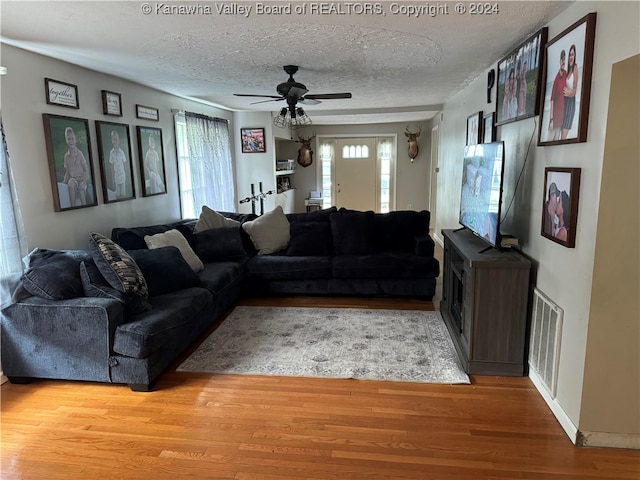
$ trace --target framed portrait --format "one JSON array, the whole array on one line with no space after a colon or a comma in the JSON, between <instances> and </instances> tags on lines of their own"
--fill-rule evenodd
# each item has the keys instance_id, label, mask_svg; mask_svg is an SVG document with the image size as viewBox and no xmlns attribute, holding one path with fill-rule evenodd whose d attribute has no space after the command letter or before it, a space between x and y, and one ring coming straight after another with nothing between
<instances>
[{"instance_id":1,"label":"framed portrait","mask_svg":"<svg viewBox=\"0 0 640 480\"><path fill-rule=\"evenodd\" d=\"M61 106L70 108L79 109L79 105L78 90L77 86L68 83L55 80L48 78L44 78L45 83L46 101L47 104Z\"/></svg>"},{"instance_id":2,"label":"framed portrait","mask_svg":"<svg viewBox=\"0 0 640 480\"><path fill-rule=\"evenodd\" d=\"M135 198L135 192L129 130L129 126L125 124L95 121L98 145L99 166L101 174L104 203L109 203L127 200Z\"/></svg>"},{"instance_id":3,"label":"framed portrait","mask_svg":"<svg viewBox=\"0 0 640 480\"><path fill-rule=\"evenodd\" d=\"M540 113L540 101L539 88L542 78L544 46L547 41L548 29L544 27L526 40L501 60L498 64L497 99L496 112L496 126L534 116Z\"/></svg>"},{"instance_id":4,"label":"framed portrait","mask_svg":"<svg viewBox=\"0 0 640 480\"><path fill-rule=\"evenodd\" d=\"M155 121L159 121L159 112L157 108L136 104L136 117L140 119L150 120Z\"/></svg>"},{"instance_id":5,"label":"framed portrait","mask_svg":"<svg viewBox=\"0 0 640 480\"><path fill-rule=\"evenodd\" d=\"M563 168L547 167L545 170L543 204L541 234L545 237L568 248L574 248L575 244L578 209L579 191L581 168Z\"/></svg>"},{"instance_id":6,"label":"framed portrait","mask_svg":"<svg viewBox=\"0 0 640 480\"><path fill-rule=\"evenodd\" d=\"M553 145L586 142L588 121L596 20L596 13L590 13L572 25L547 43L545 56L543 108L540 124L538 145Z\"/></svg>"},{"instance_id":7,"label":"framed portrait","mask_svg":"<svg viewBox=\"0 0 640 480\"><path fill-rule=\"evenodd\" d=\"M467 128L466 145L471 145L480 144L482 141L482 110L472 115L467 118Z\"/></svg>"},{"instance_id":8,"label":"framed portrait","mask_svg":"<svg viewBox=\"0 0 640 480\"><path fill-rule=\"evenodd\" d=\"M265 128L241 128L242 153L266 153L265 132Z\"/></svg>"},{"instance_id":9,"label":"framed portrait","mask_svg":"<svg viewBox=\"0 0 640 480\"><path fill-rule=\"evenodd\" d=\"M93 171L88 120L49 114L43 114L43 120L46 146L52 189L54 209L57 212L88 207L97 205L97 199Z\"/></svg>"},{"instance_id":10,"label":"framed portrait","mask_svg":"<svg viewBox=\"0 0 640 480\"><path fill-rule=\"evenodd\" d=\"M102 96L103 114L107 115L118 116L122 117L121 95L117 93L104 90L102 90Z\"/></svg>"},{"instance_id":11,"label":"framed portrait","mask_svg":"<svg viewBox=\"0 0 640 480\"><path fill-rule=\"evenodd\" d=\"M496 141L496 132L495 113L491 112L484 115L483 120L483 125L482 129L483 135L483 143L490 143Z\"/></svg>"},{"instance_id":12,"label":"framed portrait","mask_svg":"<svg viewBox=\"0 0 640 480\"><path fill-rule=\"evenodd\" d=\"M165 166L163 152L162 132L160 128L146 127L137 126L138 148L138 154L140 166L142 191L144 197L167 193L166 184Z\"/></svg>"}]
</instances>

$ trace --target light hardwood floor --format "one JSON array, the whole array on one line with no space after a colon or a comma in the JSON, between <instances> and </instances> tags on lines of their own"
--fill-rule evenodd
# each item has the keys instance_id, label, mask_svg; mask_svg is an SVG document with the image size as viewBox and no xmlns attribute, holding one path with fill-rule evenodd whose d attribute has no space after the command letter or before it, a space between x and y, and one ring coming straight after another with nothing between
<instances>
[{"instance_id":1,"label":"light hardwood floor","mask_svg":"<svg viewBox=\"0 0 640 480\"><path fill-rule=\"evenodd\" d=\"M161 377L153 393L134 393L124 386L58 381L38 381L28 385L2 385L1 479L47 480L224 479L248 480L437 479L444 480L511 479L578 480L640 478L640 451L581 448L573 446L528 378L472 377L472 385L437 385L391 382L179 373L171 369ZM433 302L390 300L296 298L249 299L241 303L316 307L339 305L351 307L433 309Z\"/></svg>"}]
</instances>

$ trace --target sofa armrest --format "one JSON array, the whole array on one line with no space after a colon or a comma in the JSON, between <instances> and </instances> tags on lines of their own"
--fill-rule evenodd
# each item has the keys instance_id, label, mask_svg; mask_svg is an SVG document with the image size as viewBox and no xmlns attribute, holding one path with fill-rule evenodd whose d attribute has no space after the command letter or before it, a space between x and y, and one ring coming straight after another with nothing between
<instances>
[{"instance_id":1,"label":"sofa armrest","mask_svg":"<svg viewBox=\"0 0 640 480\"><path fill-rule=\"evenodd\" d=\"M431 236L427 234L421 234L416 236L415 251L414 253L419 256L432 257L434 256L435 243Z\"/></svg>"},{"instance_id":2,"label":"sofa armrest","mask_svg":"<svg viewBox=\"0 0 640 480\"><path fill-rule=\"evenodd\" d=\"M110 378L109 358L112 354L112 346L115 330L124 320L124 305L116 300L96 297L86 297L63 300L49 300L38 297L29 297L11 305L3 310L0 319L2 323L1 358L4 375L9 377L26 378L44 378L109 382Z\"/></svg>"}]
</instances>

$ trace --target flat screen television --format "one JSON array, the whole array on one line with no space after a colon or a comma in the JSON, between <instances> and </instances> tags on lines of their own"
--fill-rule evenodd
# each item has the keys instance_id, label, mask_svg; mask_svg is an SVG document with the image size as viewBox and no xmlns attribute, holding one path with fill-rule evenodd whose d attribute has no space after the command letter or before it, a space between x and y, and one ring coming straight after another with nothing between
<instances>
[{"instance_id":1,"label":"flat screen television","mask_svg":"<svg viewBox=\"0 0 640 480\"><path fill-rule=\"evenodd\" d=\"M459 223L487 242L492 247L500 247L500 220L504 158L504 141L466 146L464 153Z\"/></svg>"}]
</instances>

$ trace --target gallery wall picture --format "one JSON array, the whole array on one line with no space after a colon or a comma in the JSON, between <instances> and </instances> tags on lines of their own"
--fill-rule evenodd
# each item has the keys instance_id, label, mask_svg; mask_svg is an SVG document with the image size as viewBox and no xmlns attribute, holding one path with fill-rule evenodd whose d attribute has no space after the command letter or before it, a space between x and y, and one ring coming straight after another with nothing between
<instances>
[{"instance_id":1,"label":"gallery wall picture","mask_svg":"<svg viewBox=\"0 0 640 480\"><path fill-rule=\"evenodd\" d=\"M72 84L47 78L44 79L45 85L46 103L50 105L54 105L66 107L68 108L79 109L78 87Z\"/></svg>"},{"instance_id":2,"label":"gallery wall picture","mask_svg":"<svg viewBox=\"0 0 640 480\"><path fill-rule=\"evenodd\" d=\"M552 145L587 142L587 134L596 20L596 13L590 13L563 31L546 45L544 79L544 98L540 124L538 145Z\"/></svg>"},{"instance_id":3,"label":"gallery wall picture","mask_svg":"<svg viewBox=\"0 0 640 480\"><path fill-rule=\"evenodd\" d=\"M540 101L539 88L542 77L544 46L547 41L548 30L545 26L518 46L498 63L498 77L496 115L496 126L523 119L539 114Z\"/></svg>"},{"instance_id":4,"label":"gallery wall picture","mask_svg":"<svg viewBox=\"0 0 640 480\"><path fill-rule=\"evenodd\" d=\"M43 114L44 131L53 196L54 210L57 212L88 207L97 205L97 199L93 171L91 152L91 146L88 120L49 114Z\"/></svg>"},{"instance_id":5,"label":"gallery wall picture","mask_svg":"<svg viewBox=\"0 0 640 480\"><path fill-rule=\"evenodd\" d=\"M547 167L545 170L543 204L541 234L545 237L568 248L575 247L581 168L565 168Z\"/></svg>"},{"instance_id":6,"label":"gallery wall picture","mask_svg":"<svg viewBox=\"0 0 640 480\"><path fill-rule=\"evenodd\" d=\"M104 203L109 203L127 200L135 198L135 192L129 130L129 126L125 124L96 121L96 127L99 157L99 165L101 174Z\"/></svg>"},{"instance_id":7,"label":"gallery wall picture","mask_svg":"<svg viewBox=\"0 0 640 480\"><path fill-rule=\"evenodd\" d=\"M482 141L482 111L478 111L480 112L475 113L467 118L466 145L471 145L480 144Z\"/></svg>"},{"instance_id":8,"label":"gallery wall picture","mask_svg":"<svg viewBox=\"0 0 640 480\"><path fill-rule=\"evenodd\" d=\"M483 128L482 126L483 139L482 143L490 143L495 141L496 137L496 130L495 113L491 112L484 115L483 120Z\"/></svg>"},{"instance_id":9,"label":"gallery wall picture","mask_svg":"<svg viewBox=\"0 0 640 480\"><path fill-rule=\"evenodd\" d=\"M103 114L108 115L117 116L122 117L122 103L121 96L119 93L102 90L102 98Z\"/></svg>"},{"instance_id":10,"label":"gallery wall picture","mask_svg":"<svg viewBox=\"0 0 640 480\"><path fill-rule=\"evenodd\" d=\"M145 197L167 193L164 157L163 152L162 132L160 128L147 127L137 126L138 148L138 153L141 175L142 193Z\"/></svg>"},{"instance_id":11,"label":"gallery wall picture","mask_svg":"<svg viewBox=\"0 0 640 480\"><path fill-rule=\"evenodd\" d=\"M266 153L265 132L265 128L241 128L242 153Z\"/></svg>"}]
</instances>

